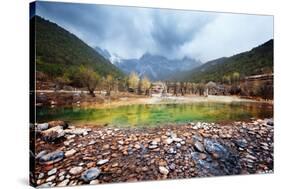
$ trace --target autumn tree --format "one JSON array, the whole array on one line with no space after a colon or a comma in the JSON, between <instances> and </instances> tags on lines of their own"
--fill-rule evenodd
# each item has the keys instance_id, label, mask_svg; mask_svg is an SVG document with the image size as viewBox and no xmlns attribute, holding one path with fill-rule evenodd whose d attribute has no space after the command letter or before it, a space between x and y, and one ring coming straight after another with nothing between
<instances>
[{"instance_id":1,"label":"autumn tree","mask_svg":"<svg viewBox=\"0 0 281 189\"><path fill-rule=\"evenodd\" d=\"M100 80L100 76L95 72L92 69L86 68L83 66L82 65L79 69L79 74L80 82L82 86L87 88L89 92L92 96L95 96L95 94L94 92Z\"/></svg>"},{"instance_id":2,"label":"autumn tree","mask_svg":"<svg viewBox=\"0 0 281 189\"><path fill-rule=\"evenodd\" d=\"M138 86L139 82L139 78L137 74L134 72L133 72L129 75L128 82L129 88L132 88L135 92L135 90Z\"/></svg>"},{"instance_id":3,"label":"autumn tree","mask_svg":"<svg viewBox=\"0 0 281 189\"><path fill-rule=\"evenodd\" d=\"M145 95L149 95L149 90L151 86L151 83L149 79L148 79L145 75L141 81L142 81L142 88L145 92Z\"/></svg>"},{"instance_id":4,"label":"autumn tree","mask_svg":"<svg viewBox=\"0 0 281 189\"><path fill-rule=\"evenodd\" d=\"M63 88L62 87L71 83L71 81L66 73L65 73L61 76L56 78L56 84L59 88Z\"/></svg>"},{"instance_id":5,"label":"autumn tree","mask_svg":"<svg viewBox=\"0 0 281 189\"><path fill-rule=\"evenodd\" d=\"M240 76L239 72L233 72L231 78L232 82L235 83L239 82L240 80Z\"/></svg>"},{"instance_id":6,"label":"autumn tree","mask_svg":"<svg viewBox=\"0 0 281 189\"><path fill-rule=\"evenodd\" d=\"M106 93L107 91L106 95L109 96L110 96L112 90L114 86L114 80L113 76L109 74L110 75L107 75L104 81L104 82L106 89Z\"/></svg>"},{"instance_id":7,"label":"autumn tree","mask_svg":"<svg viewBox=\"0 0 281 189\"><path fill-rule=\"evenodd\" d=\"M223 83L230 84L231 82L231 77L228 75L224 75L222 81L223 79Z\"/></svg>"}]
</instances>

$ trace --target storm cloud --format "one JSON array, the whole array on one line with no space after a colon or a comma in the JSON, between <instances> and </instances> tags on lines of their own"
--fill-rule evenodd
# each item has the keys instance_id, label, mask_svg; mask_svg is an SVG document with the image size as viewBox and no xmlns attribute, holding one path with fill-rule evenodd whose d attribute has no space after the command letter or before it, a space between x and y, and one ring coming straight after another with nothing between
<instances>
[{"instance_id":1,"label":"storm cloud","mask_svg":"<svg viewBox=\"0 0 281 189\"><path fill-rule=\"evenodd\" d=\"M59 25L73 33L92 47L98 46L124 58L138 58L147 52L153 54L162 55L168 58L180 58L187 56L203 61L206 61L224 56L229 56L244 51L249 50L253 47L265 42L273 37L273 16L246 15L193 11L189 11L162 9L155 9L101 5L69 3L43 2L36 2L36 14Z\"/></svg>"}]
</instances>

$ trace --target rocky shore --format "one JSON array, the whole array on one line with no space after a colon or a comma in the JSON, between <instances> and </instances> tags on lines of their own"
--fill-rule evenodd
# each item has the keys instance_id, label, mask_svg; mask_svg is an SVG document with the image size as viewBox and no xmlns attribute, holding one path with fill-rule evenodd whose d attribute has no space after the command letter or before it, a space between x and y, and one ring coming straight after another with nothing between
<instances>
[{"instance_id":1,"label":"rocky shore","mask_svg":"<svg viewBox=\"0 0 281 189\"><path fill-rule=\"evenodd\" d=\"M273 119L265 119L263 120L253 120L249 122L235 122L226 124L206 123L202 122L170 125L168 124L161 127L153 128L128 128L124 129L103 127L80 127L70 126L66 123L62 121L54 121L47 123L38 124L32 127L36 133L35 146L35 152L30 154L34 155L35 163L35 173L32 175L34 184L41 187L74 185L140 181L151 180L174 179L226 175L249 174L273 172Z\"/></svg>"}]
</instances>

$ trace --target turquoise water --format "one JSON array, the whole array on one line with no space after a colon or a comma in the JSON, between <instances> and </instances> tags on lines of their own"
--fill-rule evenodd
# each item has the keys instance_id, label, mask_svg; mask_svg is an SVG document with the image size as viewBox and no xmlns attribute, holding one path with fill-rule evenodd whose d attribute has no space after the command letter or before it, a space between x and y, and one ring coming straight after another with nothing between
<instances>
[{"instance_id":1,"label":"turquoise water","mask_svg":"<svg viewBox=\"0 0 281 189\"><path fill-rule=\"evenodd\" d=\"M36 115L37 113L37 122L43 122L53 120L63 120L68 121L71 123L103 125L108 124L112 126L123 127L148 126L157 126L166 123L180 123L192 121L217 122L222 122L248 120L251 118L268 118L273 117L273 106L265 103L244 102L230 103L205 103L173 104L160 104L146 105L148 104L123 106L103 109L85 108L74 107L70 108L37 108Z\"/></svg>"}]
</instances>

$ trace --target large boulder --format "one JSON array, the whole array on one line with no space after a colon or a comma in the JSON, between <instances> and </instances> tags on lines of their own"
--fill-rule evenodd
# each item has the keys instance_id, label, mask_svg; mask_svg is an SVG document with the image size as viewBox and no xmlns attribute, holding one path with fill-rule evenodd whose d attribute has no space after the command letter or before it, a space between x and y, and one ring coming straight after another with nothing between
<instances>
[{"instance_id":1,"label":"large boulder","mask_svg":"<svg viewBox=\"0 0 281 189\"><path fill-rule=\"evenodd\" d=\"M206 151L202 157L202 153L197 152L193 152L191 155L199 170L201 170L199 174L206 174L201 176L210 175L228 175L239 174L241 171L241 166L239 162L239 158L238 154L240 153L235 150L236 149L231 148L232 145L224 142L225 141L219 141L214 139L210 139L206 138L205 140L204 138L204 147Z\"/></svg>"},{"instance_id":2,"label":"large boulder","mask_svg":"<svg viewBox=\"0 0 281 189\"><path fill-rule=\"evenodd\" d=\"M36 125L36 130L39 131L47 130L49 128L49 124L47 123L41 123Z\"/></svg>"},{"instance_id":3,"label":"large boulder","mask_svg":"<svg viewBox=\"0 0 281 189\"><path fill-rule=\"evenodd\" d=\"M64 152L60 151L55 151L44 155L39 158L39 163L42 164L47 164L47 165L55 163L62 160L64 157Z\"/></svg>"},{"instance_id":4,"label":"large boulder","mask_svg":"<svg viewBox=\"0 0 281 189\"><path fill-rule=\"evenodd\" d=\"M65 132L62 127L63 126L58 126L42 131L41 134L42 141L43 140L47 142L52 142L56 141L60 139L65 136Z\"/></svg>"},{"instance_id":5,"label":"large boulder","mask_svg":"<svg viewBox=\"0 0 281 189\"><path fill-rule=\"evenodd\" d=\"M69 125L68 124L67 122L59 120L54 120L56 121L52 121L48 122L49 128L57 127L58 126L62 126L63 129L67 129Z\"/></svg>"}]
</instances>

